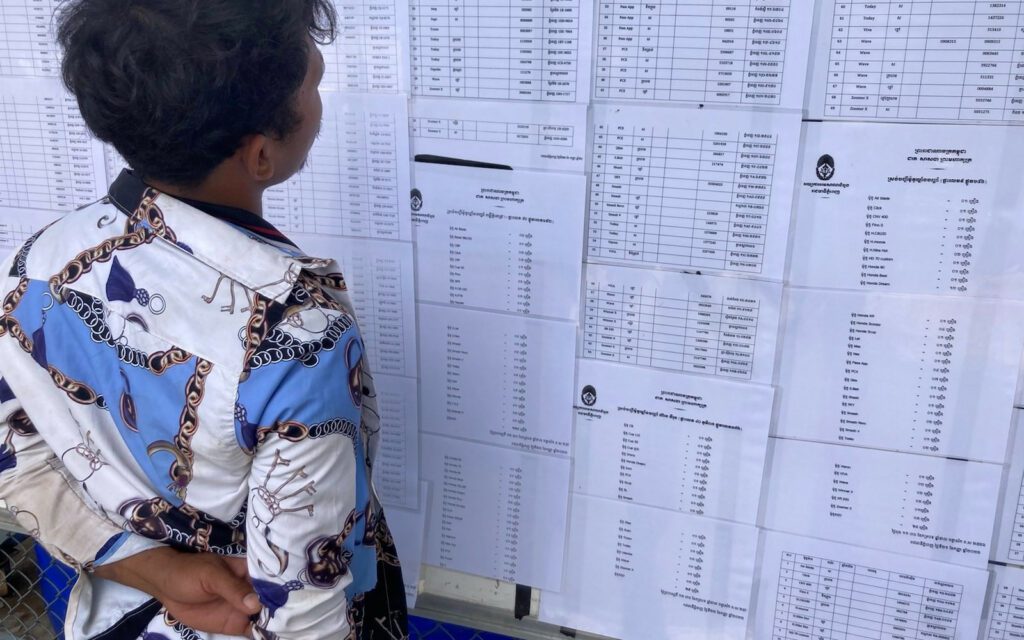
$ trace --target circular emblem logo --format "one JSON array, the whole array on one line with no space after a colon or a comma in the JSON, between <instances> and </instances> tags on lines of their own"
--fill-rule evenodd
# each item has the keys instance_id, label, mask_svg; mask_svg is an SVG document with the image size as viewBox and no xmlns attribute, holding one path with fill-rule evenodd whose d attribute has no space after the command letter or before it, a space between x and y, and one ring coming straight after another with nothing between
<instances>
[{"instance_id":1,"label":"circular emblem logo","mask_svg":"<svg viewBox=\"0 0 1024 640\"><path fill-rule=\"evenodd\" d=\"M587 385L582 389L581 399L585 406L592 406L596 403L597 395L595 387L591 385Z\"/></svg>"},{"instance_id":2,"label":"circular emblem logo","mask_svg":"<svg viewBox=\"0 0 1024 640\"><path fill-rule=\"evenodd\" d=\"M412 211L416 212L420 211L423 205L423 200L421 192L417 189L412 189L411 194L411 205Z\"/></svg>"},{"instance_id":3,"label":"circular emblem logo","mask_svg":"<svg viewBox=\"0 0 1024 640\"><path fill-rule=\"evenodd\" d=\"M827 154L824 154L818 159L816 167L816 174L819 179L827 181L833 177L835 173L835 163L833 157Z\"/></svg>"}]
</instances>

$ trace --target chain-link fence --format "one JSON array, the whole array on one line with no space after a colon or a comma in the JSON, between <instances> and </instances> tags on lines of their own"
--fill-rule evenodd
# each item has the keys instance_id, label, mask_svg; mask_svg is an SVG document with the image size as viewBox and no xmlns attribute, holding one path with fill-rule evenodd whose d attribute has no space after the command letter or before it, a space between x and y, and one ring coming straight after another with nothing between
<instances>
[{"instance_id":1,"label":"chain-link fence","mask_svg":"<svg viewBox=\"0 0 1024 640\"><path fill-rule=\"evenodd\" d=\"M56 640L64 637L59 631L73 580L73 571L51 558L27 536L0 530L0 640ZM503 635L486 632L412 615L410 622L410 635L413 640L515 640Z\"/></svg>"},{"instance_id":2,"label":"chain-link fence","mask_svg":"<svg viewBox=\"0 0 1024 640\"><path fill-rule=\"evenodd\" d=\"M430 619L413 616L410 619L410 637L415 640L515 640L507 636L481 631L449 623L444 623Z\"/></svg>"},{"instance_id":3,"label":"chain-link fence","mask_svg":"<svg viewBox=\"0 0 1024 640\"><path fill-rule=\"evenodd\" d=\"M0 640L52 640L61 636L55 630L55 625L62 619L71 587L73 572L63 565L54 561L26 535L0 532L2 539L0 543Z\"/></svg>"}]
</instances>

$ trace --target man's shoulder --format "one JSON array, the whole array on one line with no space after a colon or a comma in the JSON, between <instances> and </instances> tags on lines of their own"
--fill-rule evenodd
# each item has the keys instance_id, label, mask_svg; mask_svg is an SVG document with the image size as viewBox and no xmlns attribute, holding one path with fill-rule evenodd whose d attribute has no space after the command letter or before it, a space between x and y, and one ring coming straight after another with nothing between
<instances>
[{"instance_id":1,"label":"man's shoulder","mask_svg":"<svg viewBox=\"0 0 1024 640\"><path fill-rule=\"evenodd\" d=\"M142 352L179 350L238 369L243 352L241 330L249 321L255 297L236 273L226 274L195 254L185 240L190 233L177 234L134 218L107 201L101 201L67 214L40 230L0 263L0 296L21 289L43 292L20 302L18 315L45 313L54 305L68 306L90 329L93 338L104 336Z\"/></svg>"}]
</instances>

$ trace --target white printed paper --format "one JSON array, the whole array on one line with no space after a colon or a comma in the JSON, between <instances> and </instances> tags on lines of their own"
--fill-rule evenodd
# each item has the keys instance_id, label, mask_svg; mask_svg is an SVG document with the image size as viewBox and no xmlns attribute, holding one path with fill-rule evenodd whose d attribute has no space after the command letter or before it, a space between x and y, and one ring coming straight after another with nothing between
<instances>
[{"instance_id":1,"label":"white printed paper","mask_svg":"<svg viewBox=\"0 0 1024 640\"><path fill-rule=\"evenodd\" d=\"M724 382L705 378L585 360L578 361L574 457L574 492L751 524L756 523L774 391L772 387Z\"/></svg>"},{"instance_id":2,"label":"white printed paper","mask_svg":"<svg viewBox=\"0 0 1024 640\"><path fill-rule=\"evenodd\" d=\"M422 427L424 431L541 453L568 457L571 442L575 325L565 322L544 321L512 315L481 312L425 304L419 305L422 400Z\"/></svg>"},{"instance_id":3,"label":"white printed paper","mask_svg":"<svg viewBox=\"0 0 1024 640\"><path fill-rule=\"evenodd\" d=\"M927 296L908 296L791 289L787 308L778 383L780 388L776 436L948 456L1002 463L1005 455L1024 336L1024 303Z\"/></svg>"},{"instance_id":4,"label":"white printed paper","mask_svg":"<svg viewBox=\"0 0 1024 640\"><path fill-rule=\"evenodd\" d=\"M946 0L919 0L890 3L858 3L847 0L821 1L811 65L806 107L811 118L913 121L1019 121L1024 119L1024 82L1019 65L1023 48L1019 36L1022 16L1016 4L1000 2L958 2Z\"/></svg>"},{"instance_id":5,"label":"white printed paper","mask_svg":"<svg viewBox=\"0 0 1024 640\"><path fill-rule=\"evenodd\" d=\"M811 0L774 0L770 2L739 2L728 4L707 4L689 0L659 0L655 2L619 2L604 0L598 3L597 56L595 62L595 97L613 100L647 100L709 104L774 106L799 110L803 103L806 68L814 5Z\"/></svg>"},{"instance_id":6,"label":"white printed paper","mask_svg":"<svg viewBox=\"0 0 1024 640\"><path fill-rule=\"evenodd\" d=\"M988 579L986 571L810 538L767 532L764 537L753 637L778 639L827 637L839 640L858 640L862 638L927 638L974 639L978 633Z\"/></svg>"},{"instance_id":7,"label":"white printed paper","mask_svg":"<svg viewBox=\"0 0 1024 640\"><path fill-rule=\"evenodd\" d=\"M0 75L7 75L37 77L57 77L60 72L60 51L52 28L54 12L57 6L57 0L5 0L3 4L3 40L5 44L4 54L0 56Z\"/></svg>"},{"instance_id":8,"label":"white printed paper","mask_svg":"<svg viewBox=\"0 0 1024 640\"><path fill-rule=\"evenodd\" d=\"M48 213L44 211L33 211L16 209L0 208L0 255L4 255L19 247L35 233L59 217L56 213Z\"/></svg>"},{"instance_id":9,"label":"white printed paper","mask_svg":"<svg viewBox=\"0 0 1024 640\"><path fill-rule=\"evenodd\" d=\"M589 99L591 49L593 25L593 4L584 0L541 0L518 4L502 3L491 0L451 0L447 5L428 0L414 0L410 5L411 88L413 95L478 99L519 100L554 102L585 102Z\"/></svg>"},{"instance_id":10,"label":"white printed paper","mask_svg":"<svg viewBox=\"0 0 1024 640\"><path fill-rule=\"evenodd\" d=\"M782 283L660 270L636 269L590 264L585 269L585 296L581 354L584 358L664 368L678 371L765 383L772 381L782 294Z\"/></svg>"},{"instance_id":11,"label":"white printed paper","mask_svg":"<svg viewBox=\"0 0 1024 640\"><path fill-rule=\"evenodd\" d=\"M320 47L325 59L325 71L320 89L357 93L395 93L408 90L408 53L409 11L408 4L394 0L338 0L335 4L338 16L337 34L333 42Z\"/></svg>"},{"instance_id":12,"label":"white printed paper","mask_svg":"<svg viewBox=\"0 0 1024 640\"><path fill-rule=\"evenodd\" d=\"M414 608L418 594L421 569L424 557L424 543L429 504L429 483L420 481L418 488L419 509L411 509L387 507L385 513L389 529L393 536L401 567L408 609Z\"/></svg>"},{"instance_id":13,"label":"white printed paper","mask_svg":"<svg viewBox=\"0 0 1024 640\"><path fill-rule=\"evenodd\" d=\"M586 181L583 175L562 174L445 166L416 162L413 210L417 248L418 300L574 320L578 317Z\"/></svg>"},{"instance_id":14,"label":"white printed paper","mask_svg":"<svg viewBox=\"0 0 1024 640\"><path fill-rule=\"evenodd\" d=\"M596 105L594 109L594 136L587 249L588 261L606 261L645 266L660 265L679 269L725 271L782 279L800 131L799 114L737 111Z\"/></svg>"},{"instance_id":15,"label":"white printed paper","mask_svg":"<svg viewBox=\"0 0 1024 640\"><path fill-rule=\"evenodd\" d=\"M375 373L404 376L417 376L415 297L413 247L410 243L334 237L306 234L294 234L291 238L308 254L338 261L345 279L361 332L367 347L371 370Z\"/></svg>"},{"instance_id":16,"label":"white printed paper","mask_svg":"<svg viewBox=\"0 0 1024 640\"><path fill-rule=\"evenodd\" d=\"M1024 186L1013 169L1024 164L1024 131L1017 127L811 123L807 125L799 176L799 192L792 252L791 280L794 285L927 294L1024 299L1024 257L1017 240L1024 235Z\"/></svg>"},{"instance_id":17,"label":"white printed paper","mask_svg":"<svg viewBox=\"0 0 1024 640\"><path fill-rule=\"evenodd\" d=\"M377 397L377 407L380 414L381 439L374 466L374 485L383 505L412 509L422 508L423 504L419 500L418 480L420 467L419 462L418 381L414 378L406 378L376 374L373 379Z\"/></svg>"},{"instance_id":18,"label":"white printed paper","mask_svg":"<svg viewBox=\"0 0 1024 640\"><path fill-rule=\"evenodd\" d=\"M1008 468L1001 501L998 528L998 534L992 556L994 560L1024 565L1024 429L1024 412L1014 411L1013 448L1009 451Z\"/></svg>"},{"instance_id":19,"label":"white printed paper","mask_svg":"<svg viewBox=\"0 0 1024 640\"><path fill-rule=\"evenodd\" d=\"M550 104L542 106L511 102L471 101L418 98L411 103L410 128L413 156L430 155L536 170L556 170L582 173L585 169L585 153L587 130L587 108L581 104Z\"/></svg>"},{"instance_id":20,"label":"white printed paper","mask_svg":"<svg viewBox=\"0 0 1024 640\"><path fill-rule=\"evenodd\" d=\"M303 232L321 235L366 237L396 240L411 240L411 224L405 204L410 190L410 179L407 99L403 96L340 94L323 94L324 113L320 134L310 153L304 169L284 183L267 189L264 196L264 212L266 219L284 233Z\"/></svg>"},{"instance_id":21,"label":"white printed paper","mask_svg":"<svg viewBox=\"0 0 1024 640\"><path fill-rule=\"evenodd\" d=\"M569 460L537 455L427 434L422 437L423 457L423 478L433 486L426 540L426 563L467 573L549 590L559 590L562 579L563 551L567 522L569 483Z\"/></svg>"},{"instance_id":22,"label":"white printed paper","mask_svg":"<svg viewBox=\"0 0 1024 640\"><path fill-rule=\"evenodd\" d=\"M993 574L992 585L987 599L984 623L980 640L1019 640L1024 638L1024 568L993 564L989 566Z\"/></svg>"},{"instance_id":23,"label":"white printed paper","mask_svg":"<svg viewBox=\"0 0 1024 640\"><path fill-rule=\"evenodd\" d=\"M769 467L763 525L769 529L820 537L938 561L984 568L988 560L1002 470L1001 465L946 458L772 438L769 450Z\"/></svg>"},{"instance_id":24,"label":"white printed paper","mask_svg":"<svg viewBox=\"0 0 1024 640\"><path fill-rule=\"evenodd\" d=\"M26 211L49 215L69 212L84 204L96 201L107 192L102 145L92 136L80 114L76 101L56 80L0 78L0 103L3 113L0 123L0 210L14 216Z\"/></svg>"},{"instance_id":25,"label":"white printed paper","mask_svg":"<svg viewBox=\"0 0 1024 640\"><path fill-rule=\"evenodd\" d=\"M127 162L116 150L111 144L103 144L104 154L104 164L108 183L113 183L120 174L122 170L129 168Z\"/></svg>"},{"instance_id":26,"label":"white printed paper","mask_svg":"<svg viewBox=\"0 0 1024 640\"><path fill-rule=\"evenodd\" d=\"M675 512L574 494L565 578L561 593L543 591L541 597L539 618L545 622L626 640L645 640L655 638L743 638L747 623L755 565L757 531L754 527L686 515Z\"/></svg>"}]
</instances>

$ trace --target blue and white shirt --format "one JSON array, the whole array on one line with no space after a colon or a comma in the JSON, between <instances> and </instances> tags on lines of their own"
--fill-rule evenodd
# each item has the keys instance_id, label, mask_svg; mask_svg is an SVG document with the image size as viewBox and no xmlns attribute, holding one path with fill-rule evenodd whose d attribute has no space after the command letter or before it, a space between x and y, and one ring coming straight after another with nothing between
<instances>
[{"instance_id":1,"label":"blue and white shirt","mask_svg":"<svg viewBox=\"0 0 1024 640\"><path fill-rule=\"evenodd\" d=\"M306 256L255 215L219 216L157 191L125 171L105 199L64 217L32 238L2 264L0 328L0 497L33 535L78 569L119 559L153 545L247 557L250 574L264 605L256 637L289 639L365 637L363 600L382 589L399 594L373 615L389 637L405 637L405 610L398 562L370 480L379 427L372 379L344 279L334 261ZM175 621L144 594L84 574L75 586L66 626L68 638L206 638Z\"/></svg>"}]
</instances>

